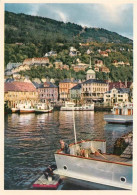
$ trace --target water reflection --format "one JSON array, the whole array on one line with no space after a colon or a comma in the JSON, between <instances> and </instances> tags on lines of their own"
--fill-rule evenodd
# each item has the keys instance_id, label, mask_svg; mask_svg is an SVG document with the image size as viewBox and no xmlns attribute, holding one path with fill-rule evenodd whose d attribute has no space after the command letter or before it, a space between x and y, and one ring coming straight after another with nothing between
<instances>
[{"instance_id":1,"label":"water reflection","mask_svg":"<svg viewBox=\"0 0 137 195\"><path fill-rule=\"evenodd\" d=\"M54 157L54 153L60 146L59 142L60 138L64 139L66 142L70 143L74 142L73 123L73 117L72 112L68 111L59 111L61 112L56 111L48 114L41 114L37 115L33 114L13 114L5 116L5 189L30 189L31 184L35 181L38 176L40 176L47 165L55 161ZM79 112L75 112L75 119L77 134L77 140L79 141L82 139L106 139L107 143L107 152L112 152L114 143L117 138L132 130L132 126L112 125L108 124L103 120L104 114L107 114L107 112L96 112L83 111Z\"/></svg>"}]
</instances>

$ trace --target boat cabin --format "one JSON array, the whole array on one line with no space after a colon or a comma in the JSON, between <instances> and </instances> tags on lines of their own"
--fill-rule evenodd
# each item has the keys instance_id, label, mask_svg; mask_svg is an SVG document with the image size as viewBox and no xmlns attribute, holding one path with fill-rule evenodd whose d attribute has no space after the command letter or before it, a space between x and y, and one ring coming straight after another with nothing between
<instances>
[{"instance_id":1,"label":"boat cabin","mask_svg":"<svg viewBox=\"0 0 137 195\"><path fill-rule=\"evenodd\" d=\"M133 103L125 102L127 103L119 103L121 104L117 103L115 104L113 108L112 113L116 115L133 115Z\"/></svg>"}]
</instances>

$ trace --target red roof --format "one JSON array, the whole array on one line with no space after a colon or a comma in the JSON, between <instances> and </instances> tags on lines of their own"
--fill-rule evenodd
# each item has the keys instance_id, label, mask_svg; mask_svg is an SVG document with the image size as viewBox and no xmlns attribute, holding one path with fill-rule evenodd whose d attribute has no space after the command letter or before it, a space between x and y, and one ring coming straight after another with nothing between
<instances>
[{"instance_id":1,"label":"red roof","mask_svg":"<svg viewBox=\"0 0 137 195\"><path fill-rule=\"evenodd\" d=\"M127 82L127 86L126 87L126 82L113 82L109 83L109 90L110 90L115 87L116 88L130 88L130 84L131 86L132 82Z\"/></svg>"},{"instance_id":2,"label":"red roof","mask_svg":"<svg viewBox=\"0 0 137 195\"><path fill-rule=\"evenodd\" d=\"M12 82L10 83L5 83L4 88L5 86L5 92L11 91L24 92L36 92L36 89L32 83L24 82Z\"/></svg>"}]
</instances>

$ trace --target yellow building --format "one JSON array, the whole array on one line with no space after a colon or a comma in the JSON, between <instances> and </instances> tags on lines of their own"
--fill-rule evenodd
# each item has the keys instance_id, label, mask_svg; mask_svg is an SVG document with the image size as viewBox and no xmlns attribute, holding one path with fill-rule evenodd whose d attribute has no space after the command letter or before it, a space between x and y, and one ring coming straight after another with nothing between
<instances>
[{"instance_id":1,"label":"yellow building","mask_svg":"<svg viewBox=\"0 0 137 195\"><path fill-rule=\"evenodd\" d=\"M75 82L77 81L73 81L69 79L66 79L62 81L59 83L59 92L60 100L65 100L63 101L68 100L70 99L70 89L79 83Z\"/></svg>"},{"instance_id":2,"label":"yellow building","mask_svg":"<svg viewBox=\"0 0 137 195\"><path fill-rule=\"evenodd\" d=\"M7 102L9 108L14 108L18 105L16 104L23 103L27 103L25 102L31 103L32 106L36 103L38 102L38 91L37 93L36 89L32 83L22 82L12 82L10 83L5 83L5 86L4 101Z\"/></svg>"}]
</instances>

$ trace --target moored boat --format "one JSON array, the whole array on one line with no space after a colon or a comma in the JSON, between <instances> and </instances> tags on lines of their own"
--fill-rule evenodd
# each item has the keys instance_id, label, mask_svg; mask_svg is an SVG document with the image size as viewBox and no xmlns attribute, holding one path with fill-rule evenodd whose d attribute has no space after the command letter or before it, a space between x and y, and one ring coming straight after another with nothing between
<instances>
[{"instance_id":1,"label":"moored boat","mask_svg":"<svg viewBox=\"0 0 137 195\"><path fill-rule=\"evenodd\" d=\"M45 104L47 103L39 103L35 105L35 112L38 113L49 113L53 111L53 107L50 107L52 106Z\"/></svg>"},{"instance_id":2,"label":"moored boat","mask_svg":"<svg viewBox=\"0 0 137 195\"><path fill-rule=\"evenodd\" d=\"M104 120L109 123L118 123L122 124L133 123L133 103L127 102L125 103L119 103L119 104L117 103L115 104L112 110L112 114L108 115L104 115Z\"/></svg>"},{"instance_id":3,"label":"moored boat","mask_svg":"<svg viewBox=\"0 0 137 195\"><path fill-rule=\"evenodd\" d=\"M121 156L110 154L106 154L106 144L105 140L96 140L90 141L89 140L85 141L77 142L76 144L72 144L69 146L70 150L70 154L66 154L59 150L55 153L55 158L57 166L57 170L53 171L57 174L67 177L74 178L85 181L108 186L125 189L132 189L132 159L130 158L125 158Z\"/></svg>"},{"instance_id":4,"label":"moored boat","mask_svg":"<svg viewBox=\"0 0 137 195\"><path fill-rule=\"evenodd\" d=\"M27 103L22 103L18 104L19 112L22 113L34 113L35 111L34 107L32 106L30 102L25 102Z\"/></svg>"},{"instance_id":5,"label":"moored boat","mask_svg":"<svg viewBox=\"0 0 137 195\"><path fill-rule=\"evenodd\" d=\"M19 108L11 108L12 113L18 113L19 112Z\"/></svg>"},{"instance_id":6,"label":"moored boat","mask_svg":"<svg viewBox=\"0 0 137 195\"><path fill-rule=\"evenodd\" d=\"M66 106L63 106L59 109L62 111L74 111L72 110L77 111L94 111L94 103L92 104L87 104L80 106L75 106L75 103L71 102L67 102L66 100L65 105Z\"/></svg>"},{"instance_id":7,"label":"moored boat","mask_svg":"<svg viewBox=\"0 0 137 195\"><path fill-rule=\"evenodd\" d=\"M42 189L57 189L61 182L60 176L58 175L54 175L54 178L52 180L46 179L45 175L44 174L38 178L33 185L33 188Z\"/></svg>"}]
</instances>

